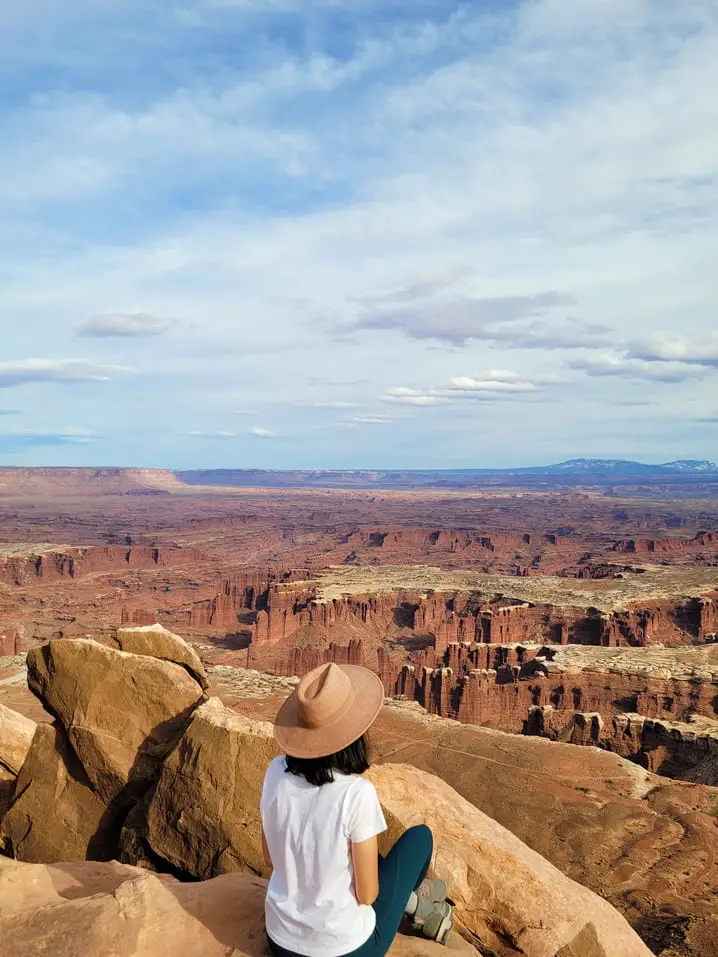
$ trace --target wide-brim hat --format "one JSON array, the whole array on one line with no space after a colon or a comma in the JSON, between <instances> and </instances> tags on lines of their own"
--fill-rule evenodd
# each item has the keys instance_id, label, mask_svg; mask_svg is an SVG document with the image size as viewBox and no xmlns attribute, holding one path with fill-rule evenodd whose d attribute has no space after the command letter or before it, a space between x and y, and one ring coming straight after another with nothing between
<instances>
[{"instance_id":1,"label":"wide-brim hat","mask_svg":"<svg viewBox=\"0 0 718 957\"><path fill-rule=\"evenodd\" d=\"M363 735L376 719L384 700L384 686L376 674L361 666L325 663L307 673L293 692L280 707L274 723L274 735L283 753L294 757L307 759L328 756L345 748Z\"/></svg>"}]
</instances>

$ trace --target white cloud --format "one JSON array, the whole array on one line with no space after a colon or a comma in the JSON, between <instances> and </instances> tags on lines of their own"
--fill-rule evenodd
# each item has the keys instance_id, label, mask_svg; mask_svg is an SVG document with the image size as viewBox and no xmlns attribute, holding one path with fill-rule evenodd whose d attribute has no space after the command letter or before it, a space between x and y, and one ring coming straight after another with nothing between
<instances>
[{"instance_id":1,"label":"white cloud","mask_svg":"<svg viewBox=\"0 0 718 957\"><path fill-rule=\"evenodd\" d=\"M0 451L19 450L35 447L40 447L72 445L83 445L91 443L95 437L91 431L81 428L68 427L63 429L53 430L21 430L10 432L0 432Z\"/></svg>"},{"instance_id":2,"label":"white cloud","mask_svg":"<svg viewBox=\"0 0 718 957\"><path fill-rule=\"evenodd\" d=\"M99 338L114 337L128 338L160 335L169 330L176 321L169 319L144 313L110 313L90 318L78 328L78 335L82 337L95 337Z\"/></svg>"},{"instance_id":3,"label":"white cloud","mask_svg":"<svg viewBox=\"0 0 718 957\"><path fill-rule=\"evenodd\" d=\"M272 438L276 437L276 433L274 431L261 427L254 427L249 430L251 435L261 438Z\"/></svg>"},{"instance_id":4,"label":"white cloud","mask_svg":"<svg viewBox=\"0 0 718 957\"><path fill-rule=\"evenodd\" d=\"M628 349L629 357L648 362L680 362L718 368L718 332L708 332L703 335L694 337L666 334L659 334L631 343Z\"/></svg>"},{"instance_id":5,"label":"white cloud","mask_svg":"<svg viewBox=\"0 0 718 957\"><path fill-rule=\"evenodd\" d=\"M191 437L197 438L216 439L232 439L237 437L237 433L230 431L221 430L215 431L209 431L193 430L185 434Z\"/></svg>"},{"instance_id":6,"label":"white cloud","mask_svg":"<svg viewBox=\"0 0 718 957\"><path fill-rule=\"evenodd\" d=\"M419 406L430 406L445 405L462 401L487 401L504 400L527 393L538 392L540 387L534 382L522 378L512 371L499 369L489 371L479 376L455 376L450 378L445 386L418 389L409 387L393 387L386 390L379 398L383 401Z\"/></svg>"},{"instance_id":7,"label":"white cloud","mask_svg":"<svg viewBox=\"0 0 718 957\"><path fill-rule=\"evenodd\" d=\"M28 359L0 362L0 388L9 388L31 383L44 382L67 383L109 381L113 373L127 371L127 367L100 365L85 359L52 359L28 358Z\"/></svg>"},{"instance_id":8,"label":"white cloud","mask_svg":"<svg viewBox=\"0 0 718 957\"><path fill-rule=\"evenodd\" d=\"M304 402L298 404L303 407L341 410L358 409L362 407L361 403L346 401L342 401L324 400L326 401Z\"/></svg>"},{"instance_id":9,"label":"white cloud","mask_svg":"<svg viewBox=\"0 0 718 957\"><path fill-rule=\"evenodd\" d=\"M572 319L552 320L539 320L531 318L574 303L573 298L564 294L550 291L527 296L513 296L482 298L431 299L417 302L409 307L371 309L354 321L350 328L366 330L398 330L414 339L437 339L456 345L465 345L473 339L493 341L515 348L576 348L606 344L606 327L591 327Z\"/></svg>"},{"instance_id":10,"label":"white cloud","mask_svg":"<svg viewBox=\"0 0 718 957\"><path fill-rule=\"evenodd\" d=\"M668 383L676 383L698 379L705 375L707 371L684 362L653 362L642 359L608 354L596 354L569 361L569 367L579 370L592 377L603 377L608 376L647 380Z\"/></svg>"},{"instance_id":11,"label":"white cloud","mask_svg":"<svg viewBox=\"0 0 718 957\"><path fill-rule=\"evenodd\" d=\"M385 425L390 423L391 421L390 417L381 415L356 415L351 417L350 421L353 423L375 425Z\"/></svg>"},{"instance_id":12,"label":"white cloud","mask_svg":"<svg viewBox=\"0 0 718 957\"><path fill-rule=\"evenodd\" d=\"M467 376L455 377L449 380L446 391L470 394L484 392L512 392L517 393L537 391L537 386L534 382L522 381L513 373L500 372L492 374L490 371L485 378L475 378Z\"/></svg>"},{"instance_id":13,"label":"white cloud","mask_svg":"<svg viewBox=\"0 0 718 957\"><path fill-rule=\"evenodd\" d=\"M449 398L429 391L424 391L406 387L391 387L379 398L383 401L416 406L423 406L427 407L447 404L450 400Z\"/></svg>"}]
</instances>

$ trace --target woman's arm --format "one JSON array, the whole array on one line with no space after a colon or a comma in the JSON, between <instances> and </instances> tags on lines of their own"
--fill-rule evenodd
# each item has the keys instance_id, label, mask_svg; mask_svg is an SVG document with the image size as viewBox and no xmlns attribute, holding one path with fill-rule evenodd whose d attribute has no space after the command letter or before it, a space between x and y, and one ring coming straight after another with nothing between
<instances>
[{"instance_id":1,"label":"woman's arm","mask_svg":"<svg viewBox=\"0 0 718 957\"><path fill-rule=\"evenodd\" d=\"M264 862L269 868L273 868L271 857L268 846L265 834L262 827L262 846Z\"/></svg>"},{"instance_id":2,"label":"woman's arm","mask_svg":"<svg viewBox=\"0 0 718 957\"><path fill-rule=\"evenodd\" d=\"M351 843L355 895L359 904L370 905L377 899L379 887L378 874L378 844L377 837L375 836L367 840L357 843Z\"/></svg>"}]
</instances>

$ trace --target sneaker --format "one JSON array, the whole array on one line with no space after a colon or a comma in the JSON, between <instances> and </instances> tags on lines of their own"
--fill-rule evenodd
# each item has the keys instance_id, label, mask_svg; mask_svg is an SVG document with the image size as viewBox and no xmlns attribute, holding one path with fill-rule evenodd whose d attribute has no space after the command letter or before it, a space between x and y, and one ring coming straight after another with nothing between
<instances>
[{"instance_id":1,"label":"sneaker","mask_svg":"<svg viewBox=\"0 0 718 957\"><path fill-rule=\"evenodd\" d=\"M445 900L447 898L448 888L446 882L438 878L426 878L416 890L418 896L423 897L431 901L438 902Z\"/></svg>"},{"instance_id":2,"label":"sneaker","mask_svg":"<svg viewBox=\"0 0 718 957\"><path fill-rule=\"evenodd\" d=\"M416 913L411 920L414 929L421 932L425 938L433 940L441 944L445 944L453 927L453 914L451 906L445 901L432 901L420 896Z\"/></svg>"}]
</instances>

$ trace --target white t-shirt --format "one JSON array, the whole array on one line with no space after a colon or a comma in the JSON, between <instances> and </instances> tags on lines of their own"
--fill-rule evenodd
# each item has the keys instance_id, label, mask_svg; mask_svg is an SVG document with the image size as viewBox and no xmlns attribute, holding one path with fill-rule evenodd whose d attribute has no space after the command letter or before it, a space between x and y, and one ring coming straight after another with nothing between
<instances>
[{"instance_id":1,"label":"white t-shirt","mask_svg":"<svg viewBox=\"0 0 718 957\"><path fill-rule=\"evenodd\" d=\"M353 889L353 872L350 844L364 842L387 828L374 786L362 777L334 772L335 781L318 787L310 784L302 777L287 773L285 757L272 760L265 777L260 807L264 830L273 865L265 905L267 934L280 946L295 953L315 957L338 957L352 952L367 940L375 929L375 912L371 906L358 904Z\"/></svg>"}]
</instances>

